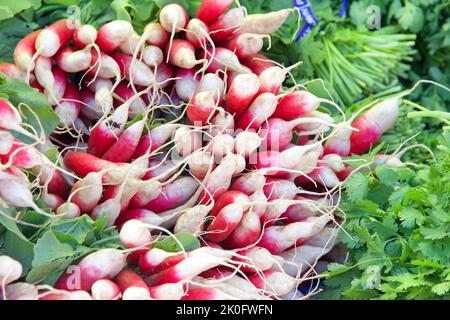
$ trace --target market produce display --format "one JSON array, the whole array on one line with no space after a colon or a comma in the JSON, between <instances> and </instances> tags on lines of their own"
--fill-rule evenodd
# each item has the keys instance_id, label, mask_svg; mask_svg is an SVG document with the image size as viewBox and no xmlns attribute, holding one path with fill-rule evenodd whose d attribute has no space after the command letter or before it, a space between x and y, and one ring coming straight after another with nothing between
<instances>
[{"instance_id":1,"label":"market produce display","mask_svg":"<svg viewBox=\"0 0 450 320\"><path fill-rule=\"evenodd\" d=\"M401 79L408 78L415 54L416 29L407 31L393 26L376 31L340 28L341 23L321 25L301 41L300 57L276 59L281 47L296 48L295 32L283 41L283 32L304 27L298 8L257 1L207 0L197 1L76 2L79 16L72 16L65 5L24 3L22 8L8 8L3 24L17 24L20 36L10 36L1 51L0 74L0 298L6 300L126 300L409 299L448 298L450 289L450 214L450 112L423 105L413 95L420 86L434 87L441 95L450 94L445 82L422 81L403 89ZM298 74L306 64L310 80ZM29 13L34 24L24 25ZM358 11L354 1L350 12Z\"/></svg>"}]
</instances>

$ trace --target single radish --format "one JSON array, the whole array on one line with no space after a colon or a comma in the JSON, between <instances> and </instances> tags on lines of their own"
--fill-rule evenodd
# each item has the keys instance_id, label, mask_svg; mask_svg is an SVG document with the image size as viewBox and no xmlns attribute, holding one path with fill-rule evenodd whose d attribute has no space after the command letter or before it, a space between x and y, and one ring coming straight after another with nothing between
<instances>
[{"instance_id":1,"label":"single radish","mask_svg":"<svg viewBox=\"0 0 450 320\"><path fill-rule=\"evenodd\" d=\"M44 89L44 93L48 100L50 104L55 105L61 100L64 94L67 84L67 74L58 68L56 67L52 67L53 62L51 58L40 56L36 61L35 72L36 78L39 83Z\"/></svg>"},{"instance_id":2,"label":"single radish","mask_svg":"<svg viewBox=\"0 0 450 320\"><path fill-rule=\"evenodd\" d=\"M190 177L180 177L175 180L171 183L166 185L162 188L159 196L153 200L148 203L145 207L146 209L157 213L172 209L177 207L181 205L187 201L194 193L198 186L198 182L194 179Z\"/></svg>"},{"instance_id":3,"label":"single radish","mask_svg":"<svg viewBox=\"0 0 450 320\"><path fill-rule=\"evenodd\" d=\"M226 98L226 105L225 109L230 113L238 117L244 113L247 108L253 100L258 92L260 86L258 77L254 74L240 74L234 78L228 90Z\"/></svg>"},{"instance_id":4,"label":"single radish","mask_svg":"<svg viewBox=\"0 0 450 320\"><path fill-rule=\"evenodd\" d=\"M93 26L85 24L86 25L82 25L74 31L73 37L73 41L76 47L80 49L82 49L91 44L94 44L97 38L97 31Z\"/></svg>"},{"instance_id":5,"label":"single radish","mask_svg":"<svg viewBox=\"0 0 450 320\"><path fill-rule=\"evenodd\" d=\"M256 130L272 115L276 108L277 102L277 97L271 93L267 92L258 96L251 104L238 121L236 127L244 130L248 129L252 129Z\"/></svg>"},{"instance_id":6,"label":"single radish","mask_svg":"<svg viewBox=\"0 0 450 320\"><path fill-rule=\"evenodd\" d=\"M15 281L20 278L23 270L21 263L6 255L2 255L1 257L0 255L0 283L2 287L3 287Z\"/></svg>"},{"instance_id":7,"label":"single radish","mask_svg":"<svg viewBox=\"0 0 450 320\"><path fill-rule=\"evenodd\" d=\"M230 50L234 51L238 58L245 58L259 53L262 49L264 44L263 39L266 35L261 35L250 33L244 33L236 36L230 39L225 42L225 47Z\"/></svg>"},{"instance_id":8,"label":"single radish","mask_svg":"<svg viewBox=\"0 0 450 320\"><path fill-rule=\"evenodd\" d=\"M55 107L54 111L60 119L61 123L67 126L72 126L79 115L81 108L79 101L80 101L80 95L77 87L73 83L68 83L63 97L61 102Z\"/></svg>"},{"instance_id":9,"label":"single radish","mask_svg":"<svg viewBox=\"0 0 450 320\"><path fill-rule=\"evenodd\" d=\"M153 128L147 133L142 136L132 158L134 159L140 157L146 153L151 152L159 148L164 145L170 137L174 134L175 130L180 126L176 124L168 123Z\"/></svg>"},{"instance_id":10,"label":"single radish","mask_svg":"<svg viewBox=\"0 0 450 320\"><path fill-rule=\"evenodd\" d=\"M216 19L214 23L210 25L210 34L212 39L217 43L226 39L234 35L238 30L240 26L244 20L244 11L240 8L234 8L226 12Z\"/></svg>"},{"instance_id":11,"label":"single radish","mask_svg":"<svg viewBox=\"0 0 450 320\"><path fill-rule=\"evenodd\" d=\"M77 290L90 290L93 284L98 280L116 277L115 276L126 266L126 255L123 251L116 249L108 249L99 250L86 256L77 264L76 268L69 268L58 280L55 285L55 288L72 291Z\"/></svg>"},{"instance_id":12,"label":"single radish","mask_svg":"<svg viewBox=\"0 0 450 320\"><path fill-rule=\"evenodd\" d=\"M216 242L220 242L226 239L234 230L239 224L242 218L243 214L243 210L241 205L237 203L233 203L226 206L221 210L217 214L209 225L206 232L205 238L210 241Z\"/></svg>"},{"instance_id":13,"label":"single radish","mask_svg":"<svg viewBox=\"0 0 450 320\"><path fill-rule=\"evenodd\" d=\"M113 162L126 162L130 160L135 152L141 138L143 130L145 125L146 120L145 118L141 120L136 122L126 129L120 136L116 142L112 145L108 149L102 157L102 159L107 160Z\"/></svg>"},{"instance_id":14,"label":"single radish","mask_svg":"<svg viewBox=\"0 0 450 320\"><path fill-rule=\"evenodd\" d=\"M147 24L144 28L144 32L142 36L144 37L148 45L152 45L157 46L161 48L165 47L169 40L170 35L162 26L159 22L154 22Z\"/></svg>"},{"instance_id":15,"label":"single radish","mask_svg":"<svg viewBox=\"0 0 450 320\"><path fill-rule=\"evenodd\" d=\"M264 175L258 172L249 172L245 173L236 179L231 185L230 190L239 191L249 196L258 190L262 190L265 184L266 178Z\"/></svg>"},{"instance_id":16,"label":"single radish","mask_svg":"<svg viewBox=\"0 0 450 320\"><path fill-rule=\"evenodd\" d=\"M102 52L108 53L112 52L116 49L132 35L133 31L133 27L129 22L121 20L115 20L105 24L98 30L96 43Z\"/></svg>"},{"instance_id":17,"label":"single radish","mask_svg":"<svg viewBox=\"0 0 450 320\"><path fill-rule=\"evenodd\" d=\"M121 69L121 73L125 76L125 78L134 84L147 87L153 84L155 80L155 76L152 70L144 63L138 60L133 62L133 56L125 54L116 52L111 54L111 56L117 63Z\"/></svg>"},{"instance_id":18,"label":"single radish","mask_svg":"<svg viewBox=\"0 0 450 320\"><path fill-rule=\"evenodd\" d=\"M66 167L70 170L74 171L78 175L84 177L92 172L99 172L114 165L110 162L102 159L88 153L81 152L75 151L68 151L64 156L64 163Z\"/></svg>"},{"instance_id":19,"label":"single radish","mask_svg":"<svg viewBox=\"0 0 450 320\"><path fill-rule=\"evenodd\" d=\"M35 40L35 44L36 54L45 57L53 57L57 52L61 48L71 39L74 32L74 29L69 20L63 19L56 22L42 30L37 36Z\"/></svg>"},{"instance_id":20,"label":"single radish","mask_svg":"<svg viewBox=\"0 0 450 320\"><path fill-rule=\"evenodd\" d=\"M96 205L91 211L90 215L93 220L97 220L105 216L105 225L109 227L114 225L122 210L122 207L120 201L120 195L115 197L107 200Z\"/></svg>"},{"instance_id":21,"label":"single radish","mask_svg":"<svg viewBox=\"0 0 450 320\"><path fill-rule=\"evenodd\" d=\"M299 65L298 63L286 68L282 68L278 66L271 67L265 70L259 75L260 87L260 93L269 92L276 94L280 92L282 86L287 76L291 70Z\"/></svg>"},{"instance_id":22,"label":"single radish","mask_svg":"<svg viewBox=\"0 0 450 320\"><path fill-rule=\"evenodd\" d=\"M227 191L216 200L212 209L211 208L210 216L217 216L225 207L229 205L234 204L238 205L242 210L242 211L246 211L248 209L250 201L248 197L245 193L239 191L231 190L232 191Z\"/></svg>"},{"instance_id":23,"label":"single radish","mask_svg":"<svg viewBox=\"0 0 450 320\"><path fill-rule=\"evenodd\" d=\"M397 98L393 98L379 103L374 106L368 111L359 117L352 123L352 127L359 131L352 132L350 139L351 144L350 153L361 154L371 147L375 143L378 141L382 134L392 127L394 126L399 114L399 107L401 100Z\"/></svg>"},{"instance_id":24,"label":"single radish","mask_svg":"<svg viewBox=\"0 0 450 320\"><path fill-rule=\"evenodd\" d=\"M119 286L114 282L108 279L102 279L97 281L92 285L91 292L92 296L94 300L119 300L121 297L121 292Z\"/></svg>"},{"instance_id":25,"label":"single radish","mask_svg":"<svg viewBox=\"0 0 450 320\"><path fill-rule=\"evenodd\" d=\"M203 62L203 60L197 60L195 54L195 49L193 45L189 41L181 39L174 39L172 43L167 45L166 52L168 56L168 61L173 65L180 68L188 69L192 69L198 64Z\"/></svg>"},{"instance_id":26,"label":"single radish","mask_svg":"<svg viewBox=\"0 0 450 320\"><path fill-rule=\"evenodd\" d=\"M82 213L88 213L92 211L98 204L102 196L103 188L102 183L102 179L101 175L95 172L91 172L86 175L86 177L78 181L73 185L70 199L73 203L77 205Z\"/></svg>"},{"instance_id":27,"label":"single radish","mask_svg":"<svg viewBox=\"0 0 450 320\"><path fill-rule=\"evenodd\" d=\"M175 148L180 156L185 157L191 154L195 151L201 148L202 144L202 137L201 132L190 129L186 127L179 127L175 132L173 136L173 140L175 145Z\"/></svg>"},{"instance_id":28,"label":"single radish","mask_svg":"<svg viewBox=\"0 0 450 320\"><path fill-rule=\"evenodd\" d=\"M70 73L74 73L79 72L86 69L90 66L92 58L91 54L91 50L89 47L79 50L75 51L71 46L67 46L58 51L55 58L57 64L60 69L66 72Z\"/></svg>"},{"instance_id":29,"label":"single radish","mask_svg":"<svg viewBox=\"0 0 450 320\"><path fill-rule=\"evenodd\" d=\"M56 213L59 216L61 216L66 219L76 218L80 216L81 215L81 211L79 207L75 204L70 202L63 204L57 208Z\"/></svg>"},{"instance_id":30,"label":"single radish","mask_svg":"<svg viewBox=\"0 0 450 320\"><path fill-rule=\"evenodd\" d=\"M263 139L259 137L258 133L250 131L242 131L236 135L235 140L235 150L236 154L242 155L246 158L250 158L249 161L253 163L253 159L250 159L253 157L254 153L261 145Z\"/></svg>"},{"instance_id":31,"label":"single radish","mask_svg":"<svg viewBox=\"0 0 450 320\"><path fill-rule=\"evenodd\" d=\"M207 247L202 247L188 253L188 257L175 265L156 274L146 277L145 282L146 280L147 285L152 286L159 285L165 283L177 283L177 282L190 280L199 274L209 269L220 265L224 263L231 257L231 253L223 250L219 250Z\"/></svg>"},{"instance_id":32,"label":"single radish","mask_svg":"<svg viewBox=\"0 0 450 320\"><path fill-rule=\"evenodd\" d=\"M294 245L301 239L306 239L314 237L322 231L326 224L330 221L330 216L323 215L320 217L311 217L304 221L291 223L283 226L270 226L266 228L258 245L267 249L273 254L277 254L282 252Z\"/></svg>"},{"instance_id":33,"label":"single radish","mask_svg":"<svg viewBox=\"0 0 450 320\"><path fill-rule=\"evenodd\" d=\"M251 69L255 74L259 76L266 70L275 66L275 64L265 56L260 54L256 54L241 59L241 63Z\"/></svg>"},{"instance_id":34,"label":"single radish","mask_svg":"<svg viewBox=\"0 0 450 320\"><path fill-rule=\"evenodd\" d=\"M189 20L188 14L182 6L178 4L168 4L161 9L160 13L159 18L161 25L164 29L166 31L170 33L176 33L182 31L186 26Z\"/></svg>"},{"instance_id":35,"label":"single radish","mask_svg":"<svg viewBox=\"0 0 450 320\"><path fill-rule=\"evenodd\" d=\"M122 294L126 290L132 287L136 287L141 288L148 290L148 287L144 281L141 276L140 276L135 272L130 269L124 269L118 273L114 279L115 282L119 287L122 292Z\"/></svg>"},{"instance_id":36,"label":"single radish","mask_svg":"<svg viewBox=\"0 0 450 320\"><path fill-rule=\"evenodd\" d=\"M243 33L247 33L264 34L264 35L273 33L277 31L283 24L286 20L289 15L294 9L285 9L274 12L259 14L255 14L247 15L241 25L239 31Z\"/></svg>"},{"instance_id":37,"label":"single radish","mask_svg":"<svg viewBox=\"0 0 450 320\"><path fill-rule=\"evenodd\" d=\"M199 80L195 78L195 73L193 69L184 69L180 68L176 74L176 78L180 78L175 81L175 89L178 95L183 101L188 102L193 96L195 91L196 91L199 84Z\"/></svg>"},{"instance_id":38,"label":"single radish","mask_svg":"<svg viewBox=\"0 0 450 320\"><path fill-rule=\"evenodd\" d=\"M33 173L38 176L39 180L39 184L42 186L46 186L48 192L56 194L63 198L67 198L69 191L68 184L60 171L50 166L46 165L40 165L31 169Z\"/></svg>"},{"instance_id":39,"label":"single radish","mask_svg":"<svg viewBox=\"0 0 450 320\"><path fill-rule=\"evenodd\" d=\"M129 100L117 108L115 110L112 115L106 118L96 125L92 131L88 141L88 152L92 154L100 157L104 155L107 150L117 141L117 137L123 132L126 122L128 118L129 110L131 104L133 100L129 98Z\"/></svg>"},{"instance_id":40,"label":"single radish","mask_svg":"<svg viewBox=\"0 0 450 320\"><path fill-rule=\"evenodd\" d=\"M197 10L195 17L200 20L209 25L213 23L224 13L225 13L234 1L235 0L203 0Z\"/></svg>"},{"instance_id":41,"label":"single radish","mask_svg":"<svg viewBox=\"0 0 450 320\"><path fill-rule=\"evenodd\" d=\"M128 248L137 248L147 246L149 246L151 242L151 235L149 230L141 221L137 220L129 220L121 226L120 235L120 239L123 244Z\"/></svg>"},{"instance_id":42,"label":"single radish","mask_svg":"<svg viewBox=\"0 0 450 320\"><path fill-rule=\"evenodd\" d=\"M222 244L225 248L244 248L248 246L256 243L260 236L261 232L261 225L259 216L254 211L250 210L244 214L242 220L236 228L225 240Z\"/></svg>"},{"instance_id":43,"label":"single radish","mask_svg":"<svg viewBox=\"0 0 450 320\"><path fill-rule=\"evenodd\" d=\"M274 117L283 119L284 120L293 120L306 115L314 111L318 108L320 104L320 100L316 96L311 93L307 91L294 91L281 98L273 115Z\"/></svg>"},{"instance_id":44,"label":"single radish","mask_svg":"<svg viewBox=\"0 0 450 320\"><path fill-rule=\"evenodd\" d=\"M37 37L42 30L37 30L27 35L18 42L15 47L13 55L15 65L25 72L30 72L34 70L35 63L33 58L35 54L36 50L35 43Z\"/></svg>"}]
</instances>

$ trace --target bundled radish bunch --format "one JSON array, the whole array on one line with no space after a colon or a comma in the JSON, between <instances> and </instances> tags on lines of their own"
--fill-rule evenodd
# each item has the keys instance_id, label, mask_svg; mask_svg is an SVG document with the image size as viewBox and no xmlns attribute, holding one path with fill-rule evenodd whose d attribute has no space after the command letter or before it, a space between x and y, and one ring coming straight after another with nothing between
<instances>
[{"instance_id":1,"label":"bundled radish bunch","mask_svg":"<svg viewBox=\"0 0 450 320\"><path fill-rule=\"evenodd\" d=\"M311 274L312 266L337 243L337 225L332 213L338 205L341 183L353 170L345 165L343 158L353 153L361 154L372 146L397 118L399 101L394 99L377 104L366 112L339 123L319 108L321 103L335 104L318 98L300 87L284 88L283 84L292 67L281 67L260 54L265 40L283 24L291 10L247 16L243 8L230 8L233 0L204 0L192 20L180 4L170 4L161 9L159 22L150 22L140 36L126 21L111 21L97 30L87 24L75 29L68 20L61 20L46 28L30 34L18 43L14 56L15 64L1 64L1 70L11 77L25 81L45 95L62 123L47 141L27 130L14 106L2 100L0 106L0 148L2 167L0 174L0 200L8 207L28 207L54 218L74 218L86 213L94 219L106 216L107 224L118 228L125 249L104 249L86 256L76 265L78 272L66 271L51 289L24 284L6 285L18 279L19 270L11 277L0 262L0 279L12 279L3 282L3 294L18 298L31 296L42 299L290 299L301 297L296 288ZM155 240L181 232L193 234L200 239L202 246L191 251L167 252L151 246ZM60 148L63 160L59 167L41 153L50 144ZM45 212L34 203L31 190L36 187L52 214ZM8 130L13 130L34 138L35 144L26 144L13 137ZM29 169L38 177L32 185L22 171Z\"/></svg>"}]
</instances>

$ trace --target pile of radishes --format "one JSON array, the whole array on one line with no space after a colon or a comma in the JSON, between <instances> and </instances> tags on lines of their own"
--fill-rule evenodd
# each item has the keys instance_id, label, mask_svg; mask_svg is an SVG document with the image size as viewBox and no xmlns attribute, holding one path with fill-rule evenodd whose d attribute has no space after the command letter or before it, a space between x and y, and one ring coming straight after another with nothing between
<instances>
[{"instance_id":1,"label":"pile of radishes","mask_svg":"<svg viewBox=\"0 0 450 320\"><path fill-rule=\"evenodd\" d=\"M294 299L303 297L296 289L302 282L314 277L313 266L337 244L338 223L332 215L338 204L342 181L352 172L342 157L365 152L394 124L398 114L398 101L394 99L377 104L357 118L337 123L329 114L318 110L321 103L335 104L318 98L300 87L286 88L282 86L292 67L280 66L261 55L265 40L283 24L291 10L247 16L243 7L229 9L234 0L203 0L195 18L190 19L182 5L170 4L161 9L159 22L148 23L140 36L127 21L111 21L97 30L88 24L76 28L67 20L61 20L42 30L35 31L19 42L14 53L15 64L2 63L0 70L11 77L25 81L45 95L62 123L48 141L23 123L18 108L0 99L0 203L2 207L31 208L52 218L73 218L85 213L96 219L106 214L108 224L117 226L125 250L105 249L88 255L62 275L53 288L18 282L22 271L21 264L6 256L0 257L0 289L4 299ZM152 241L187 231L200 239L202 247L192 251L171 253L152 247ZM63 159L60 165L51 162L42 153L50 146L58 146ZM36 189L53 214L48 214L34 203L33 196ZM10 129L35 140L27 145L11 135ZM24 172L29 169L39 178L31 183Z\"/></svg>"}]
</instances>

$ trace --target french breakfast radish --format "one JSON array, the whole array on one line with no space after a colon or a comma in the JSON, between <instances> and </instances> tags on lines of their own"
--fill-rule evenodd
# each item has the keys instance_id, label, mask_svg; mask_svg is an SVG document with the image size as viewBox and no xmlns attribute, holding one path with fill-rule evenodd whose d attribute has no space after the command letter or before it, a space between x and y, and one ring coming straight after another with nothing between
<instances>
[{"instance_id":1,"label":"french breakfast radish","mask_svg":"<svg viewBox=\"0 0 450 320\"><path fill-rule=\"evenodd\" d=\"M129 22L122 20L115 20L105 24L99 29L97 34L96 43L102 52L111 53L116 49L132 35L133 31L133 27Z\"/></svg>"},{"instance_id":2,"label":"french breakfast radish","mask_svg":"<svg viewBox=\"0 0 450 320\"><path fill-rule=\"evenodd\" d=\"M230 39L225 42L225 47L230 50L234 51L238 58L243 58L255 55L262 50L264 42L263 41L264 35L260 35L251 33L244 33L236 36Z\"/></svg>"},{"instance_id":3,"label":"french breakfast radish","mask_svg":"<svg viewBox=\"0 0 450 320\"><path fill-rule=\"evenodd\" d=\"M63 19L56 22L42 30L37 36L35 40L35 47L36 51L35 55L38 54L44 57L53 57L57 52L61 48L71 39L74 32L74 28L71 23L68 19Z\"/></svg>"},{"instance_id":4,"label":"french breakfast radish","mask_svg":"<svg viewBox=\"0 0 450 320\"><path fill-rule=\"evenodd\" d=\"M294 91L281 98L273 115L274 117L279 118L286 120L293 120L306 115L317 109L319 107L320 101L316 96L311 93L307 91Z\"/></svg>"},{"instance_id":5,"label":"french breakfast radish","mask_svg":"<svg viewBox=\"0 0 450 320\"><path fill-rule=\"evenodd\" d=\"M114 282L108 279L102 279L95 282L94 283L91 288L91 293L94 300L116 300L120 299L121 295L121 292L119 286Z\"/></svg>"},{"instance_id":6,"label":"french breakfast radish","mask_svg":"<svg viewBox=\"0 0 450 320\"><path fill-rule=\"evenodd\" d=\"M151 242L151 235L149 230L141 221L137 220L130 220L125 222L121 228L119 236L122 243L128 248L136 248L140 247L149 246Z\"/></svg>"},{"instance_id":7,"label":"french breakfast radish","mask_svg":"<svg viewBox=\"0 0 450 320\"><path fill-rule=\"evenodd\" d=\"M359 117L352 123L352 127L359 131L352 132L350 139L351 144L350 153L361 154L371 147L375 143L378 141L382 134L394 125L399 115L399 107L401 100L397 98L392 98L379 103L374 106L368 111Z\"/></svg>"},{"instance_id":8,"label":"french breakfast radish","mask_svg":"<svg viewBox=\"0 0 450 320\"><path fill-rule=\"evenodd\" d=\"M251 69L253 73L254 73L260 77L261 73L270 68L275 66L275 64L265 56L260 54L256 54L243 58L240 59L241 63Z\"/></svg>"},{"instance_id":9,"label":"french breakfast radish","mask_svg":"<svg viewBox=\"0 0 450 320\"><path fill-rule=\"evenodd\" d=\"M91 50L89 47L75 51L72 47L67 46L58 51L55 58L57 64L60 69L66 72L70 73L74 73L79 72L86 69L90 66L92 58L91 54Z\"/></svg>"},{"instance_id":10,"label":"french breakfast radish","mask_svg":"<svg viewBox=\"0 0 450 320\"><path fill-rule=\"evenodd\" d=\"M181 5L173 3L175 4L169 4L165 6L161 9L159 18L161 25L164 29L166 31L170 33L176 33L180 31L185 28L189 21L189 16L185 9Z\"/></svg>"},{"instance_id":11,"label":"french breakfast radish","mask_svg":"<svg viewBox=\"0 0 450 320\"><path fill-rule=\"evenodd\" d=\"M13 57L15 65L25 72L30 72L34 70L35 62L33 58L35 54L36 50L35 43L37 37L42 30L37 30L27 35L18 42L14 50Z\"/></svg>"},{"instance_id":12,"label":"french breakfast radish","mask_svg":"<svg viewBox=\"0 0 450 320\"><path fill-rule=\"evenodd\" d=\"M230 113L238 117L244 113L247 108L253 100L258 92L260 86L258 77L254 74L240 74L234 78L228 90L226 98L226 105L225 109Z\"/></svg>"},{"instance_id":13,"label":"french breakfast radish","mask_svg":"<svg viewBox=\"0 0 450 320\"><path fill-rule=\"evenodd\" d=\"M255 14L247 15L243 21L239 30L239 31L243 33L247 33L264 34L264 35L273 33L279 29L283 24L286 20L289 15L294 9L284 9L274 12L259 14Z\"/></svg>"},{"instance_id":14,"label":"french breakfast radish","mask_svg":"<svg viewBox=\"0 0 450 320\"><path fill-rule=\"evenodd\" d=\"M101 249L84 257L76 266L68 269L58 280L55 285L55 288L72 291L79 290L90 290L93 284L98 280L116 277L115 276L126 266L126 255L123 251L116 249L111 249Z\"/></svg>"},{"instance_id":15,"label":"french breakfast radish","mask_svg":"<svg viewBox=\"0 0 450 320\"><path fill-rule=\"evenodd\" d=\"M176 78L178 78L175 83L175 89L178 95L183 101L188 102L193 96L195 91L196 91L199 84L199 80L195 78L195 73L193 69L186 69L180 68L176 74Z\"/></svg>"},{"instance_id":16,"label":"french breakfast radish","mask_svg":"<svg viewBox=\"0 0 450 320\"><path fill-rule=\"evenodd\" d=\"M267 92L256 97L256 98L250 105L237 122L236 127L243 130L252 129L257 130L267 119L271 117L276 108L277 102L277 97L273 93Z\"/></svg>"}]
</instances>

